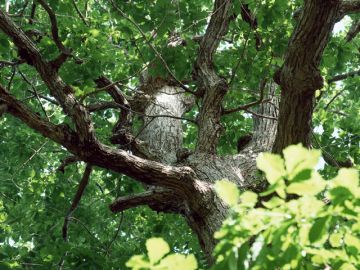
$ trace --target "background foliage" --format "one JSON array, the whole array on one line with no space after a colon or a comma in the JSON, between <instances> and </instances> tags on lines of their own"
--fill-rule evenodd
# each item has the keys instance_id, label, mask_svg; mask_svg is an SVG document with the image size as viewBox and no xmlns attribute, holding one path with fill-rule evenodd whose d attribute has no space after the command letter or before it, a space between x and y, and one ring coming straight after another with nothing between
<instances>
[{"instance_id":1,"label":"background foliage","mask_svg":"<svg viewBox=\"0 0 360 270\"><path fill-rule=\"evenodd\" d=\"M63 149L30 130L11 116L0 117L0 269L54 269L66 253L67 269L116 269L125 265L131 255L141 253L145 248L145 240L151 236L163 236L174 250L195 254L201 267L205 264L197 241L179 216L158 214L146 208L130 210L118 217L111 214L106 206L117 196L141 190L142 186L126 177L96 168L86 192L70 226L69 242L65 243L61 237L63 219L69 207L84 168L83 164L68 166L64 174L56 171L66 153ZM56 12L62 41L84 62L80 65L73 61L68 61L60 70L62 78L76 89L77 96L84 95L96 89L93 80L103 74L115 81L120 80L126 87L126 93L130 95L135 91L140 71L149 64L154 74L165 75L164 68L137 29L111 6L110 1L85 0L71 1L49 0L48 2ZM298 1L247 1L258 19L258 31L262 38L263 44L260 51L256 50L252 31L239 15L231 24L229 33L221 45L215 60L216 67L221 74L235 77L223 107L232 108L258 99L258 80L265 75L271 76L276 68L282 64L282 56L295 23L291 15L302 3ZM146 39L157 48L171 69L180 80L189 80L189 86L195 88L191 81L191 71L198 47L192 38L203 33L212 10L212 1L206 0L187 1L169 0L144 1L140 0L126 1L117 0L116 5L138 24L146 35ZM353 77L338 83L330 83L320 91L314 116L314 134L319 148L338 159L350 158L359 163L359 118L359 77ZM344 29L334 34L325 52L322 63L322 74L327 80L336 74L350 71L359 67L359 36L347 44L344 38L352 20L359 19L359 15L352 15L343 22ZM40 104L34 96L35 91L47 97L48 91L32 67L25 64L12 67L0 66L0 82L35 111L45 117ZM51 59L57 55L57 49L50 37L49 18L43 9L37 8L34 24L29 21L32 1L11 0L9 13L13 15L14 21L25 30L37 29L45 34L38 45L44 58ZM252 127L251 117L242 111L223 117L224 132L218 151L222 154L236 153L237 138L250 132ZM116 118L113 111L98 112L93 118L98 136L106 143ZM12 61L18 59L18 53L14 45L4 34L0 32L0 60ZM41 104L46 108L48 116L54 123L67 122L57 107L46 101ZM196 127L184 122L185 146L192 148L196 139ZM168 38L175 35L185 40L186 46L169 47ZM330 178L335 176L336 169L326 165L320 174ZM88 103L94 100L110 100L106 94L99 93L86 99ZM85 18L86 25L75 10L74 1ZM241 1L234 1L234 12L238 14ZM194 118L198 110L195 106L188 116ZM5 8L2 1L0 7Z\"/></svg>"}]
</instances>

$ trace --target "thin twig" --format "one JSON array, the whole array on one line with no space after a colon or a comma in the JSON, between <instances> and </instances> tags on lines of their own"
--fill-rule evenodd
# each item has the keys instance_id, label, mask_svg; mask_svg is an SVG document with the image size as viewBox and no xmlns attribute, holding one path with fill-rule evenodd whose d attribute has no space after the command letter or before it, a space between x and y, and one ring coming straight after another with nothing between
<instances>
[{"instance_id":1,"label":"thin twig","mask_svg":"<svg viewBox=\"0 0 360 270\"><path fill-rule=\"evenodd\" d=\"M223 115L224 115L240 111L241 110L246 110L251 107L259 104L264 102L271 101L269 100L264 100L264 91L266 84L267 80L265 79L261 81L260 88L260 95L259 100L252 102L249 103L245 105L240 106L236 108L225 110L223 111Z\"/></svg>"},{"instance_id":2,"label":"thin twig","mask_svg":"<svg viewBox=\"0 0 360 270\"><path fill-rule=\"evenodd\" d=\"M72 204L67 213L67 214L64 219L64 222L62 230L62 235L65 242L69 241L68 240L68 224L70 220L73 213L77 207L82 197L84 191L89 182L90 176L92 170L92 166L89 164L87 164L84 173L80 182L79 185L78 189L73 200Z\"/></svg>"},{"instance_id":3,"label":"thin twig","mask_svg":"<svg viewBox=\"0 0 360 270\"><path fill-rule=\"evenodd\" d=\"M41 100L37 91L35 87L19 69L19 73L26 83L30 85L41 107L41 108L45 115L48 121L50 121L50 119Z\"/></svg>"},{"instance_id":4,"label":"thin twig","mask_svg":"<svg viewBox=\"0 0 360 270\"><path fill-rule=\"evenodd\" d=\"M106 254L105 256L109 255L109 251L111 247L111 246L115 241L119 234L122 224L124 217L124 213L122 212L120 213L121 215L117 229L113 237L109 243L107 247L105 252Z\"/></svg>"},{"instance_id":5,"label":"thin twig","mask_svg":"<svg viewBox=\"0 0 360 270\"><path fill-rule=\"evenodd\" d=\"M163 64L165 68L169 74L175 81L182 88L187 92L191 93L195 95L195 93L186 86L179 80L176 77L167 64L165 60L162 56L158 51L148 39L145 34L140 27L134 20L129 17L115 4L113 0L110 0L113 6L120 14L123 17L136 27L136 28L140 33L143 37L145 41L148 45L154 52Z\"/></svg>"},{"instance_id":6,"label":"thin twig","mask_svg":"<svg viewBox=\"0 0 360 270\"><path fill-rule=\"evenodd\" d=\"M346 89L345 88L343 89L337 93L335 95L327 104L324 109L325 110L327 110L329 106L330 106L333 101L335 101L335 99L341 95Z\"/></svg>"},{"instance_id":7,"label":"thin twig","mask_svg":"<svg viewBox=\"0 0 360 270\"><path fill-rule=\"evenodd\" d=\"M79 9L75 1L76 0L72 0L72 2L77 13L85 25L89 27L89 26L80 10Z\"/></svg>"}]
</instances>

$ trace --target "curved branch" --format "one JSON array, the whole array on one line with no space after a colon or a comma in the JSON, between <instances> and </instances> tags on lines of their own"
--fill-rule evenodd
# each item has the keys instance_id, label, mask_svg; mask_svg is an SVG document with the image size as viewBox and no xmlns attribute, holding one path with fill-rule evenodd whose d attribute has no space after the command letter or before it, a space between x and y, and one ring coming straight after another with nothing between
<instances>
[{"instance_id":1,"label":"curved branch","mask_svg":"<svg viewBox=\"0 0 360 270\"><path fill-rule=\"evenodd\" d=\"M225 79L220 77L215 70L213 62L213 56L217 49L221 40L227 33L230 20L234 18L229 15L232 4L232 0L216 0L214 4L214 10L211 17L204 36L201 40L198 55L194 67L194 77L198 83L198 95L203 97L203 101L199 116L199 130L196 148L196 152L202 152L215 153L219 137L222 130L222 127L220 122L222 113L222 102L224 97L228 90L228 85Z\"/></svg>"},{"instance_id":2,"label":"curved branch","mask_svg":"<svg viewBox=\"0 0 360 270\"><path fill-rule=\"evenodd\" d=\"M82 178L79 184L78 189L74 197L72 204L67 213L64 219L64 222L62 230L62 234L64 241L68 241L68 224L73 212L75 211L82 197L84 191L89 182L90 176L92 170L92 166L88 164L87 164Z\"/></svg>"},{"instance_id":3,"label":"curved branch","mask_svg":"<svg viewBox=\"0 0 360 270\"><path fill-rule=\"evenodd\" d=\"M90 116L86 110L75 98L73 89L68 85L58 76L56 68L47 62L43 60L38 49L29 37L0 9L0 29L13 40L14 44L21 50L25 51L34 66L49 89L52 96L57 100L64 110L65 113L71 117L75 125L81 141L83 143L89 142L95 140L94 128L93 127Z\"/></svg>"},{"instance_id":4,"label":"curved branch","mask_svg":"<svg viewBox=\"0 0 360 270\"><path fill-rule=\"evenodd\" d=\"M31 111L19 101L12 96L0 84L0 98L1 102L7 105L7 112L18 118L31 128L35 130L44 136L60 144L66 148L74 155L86 162L100 167L109 169L119 173L125 174L143 183L150 185L166 187L170 189L178 189L183 191L188 189L192 190L196 176L193 170L188 167L177 167L160 164L161 163L140 158L130 154L124 150L112 148L101 143L96 139L86 144L83 144L79 135L72 130L66 125L57 125L50 123Z\"/></svg>"}]
</instances>

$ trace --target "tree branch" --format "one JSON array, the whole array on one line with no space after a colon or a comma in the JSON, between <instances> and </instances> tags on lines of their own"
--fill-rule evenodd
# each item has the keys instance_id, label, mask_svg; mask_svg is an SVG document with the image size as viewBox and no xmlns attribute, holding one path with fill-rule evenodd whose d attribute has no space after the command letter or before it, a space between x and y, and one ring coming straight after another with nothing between
<instances>
[{"instance_id":1,"label":"tree branch","mask_svg":"<svg viewBox=\"0 0 360 270\"><path fill-rule=\"evenodd\" d=\"M51 31L53 39L56 45L60 51L62 53L69 56L71 52L66 48L65 47L62 43L59 36L58 26L56 16L54 12L48 4L43 0L37 0L37 1L45 10L47 12L50 19L51 25Z\"/></svg>"},{"instance_id":2,"label":"tree branch","mask_svg":"<svg viewBox=\"0 0 360 270\"><path fill-rule=\"evenodd\" d=\"M25 51L44 82L48 87L52 96L57 100L64 110L65 113L71 117L75 125L81 141L83 143L95 140L94 128L93 127L90 116L86 110L75 98L73 89L68 85L64 83L62 79L58 76L57 71L52 65L43 60L38 49L29 37L14 23L12 21L1 9L0 12L0 29L13 40L14 44L20 49Z\"/></svg>"},{"instance_id":3,"label":"tree branch","mask_svg":"<svg viewBox=\"0 0 360 270\"><path fill-rule=\"evenodd\" d=\"M180 205L175 194L166 190L152 189L139 194L130 195L117 198L109 207L112 212L115 213L123 211L132 208L140 206L146 205L150 207L155 210L160 211L168 212L176 209L177 210L179 209Z\"/></svg>"},{"instance_id":4,"label":"tree branch","mask_svg":"<svg viewBox=\"0 0 360 270\"><path fill-rule=\"evenodd\" d=\"M76 162L80 161L80 159L78 157L74 156L70 156L61 161L61 165L59 166L57 170L63 173L65 172L65 167L67 167L67 166Z\"/></svg>"},{"instance_id":5,"label":"tree branch","mask_svg":"<svg viewBox=\"0 0 360 270\"><path fill-rule=\"evenodd\" d=\"M342 0L341 3L339 12L338 19L339 20L348 14L360 12L360 0Z\"/></svg>"},{"instance_id":6,"label":"tree branch","mask_svg":"<svg viewBox=\"0 0 360 270\"><path fill-rule=\"evenodd\" d=\"M357 71L353 71L346 73L337 75L329 79L328 78L328 82L329 84L334 82L346 79L350 77L354 77L355 76L360 75L360 70L355 70Z\"/></svg>"},{"instance_id":7,"label":"tree branch","mask_svg":"<svg viewBox=\"0 0 360 270\"><path fill-rule=\"evenodd\" d=\"M88 164L87 164L82 178L79 184L78 189L74 197L72 204L67 213L64 219L64 222L62 230L62 234L64 241L68 241L68 224L71 217L73 213L76 209L82 197L84 191L89 182L90 176L92 170L92 166Z\"/></svg>"},{"instance_id":8,"label":"tree branch","mask_svg":"<svg viewBox=\"0 0 360 270\"><path fill-rule=\"evenodd\" d=\"M232 18L229 14L232 4L232 0L216 0L214 4L214 10L211 17L204 36L201 41L197 59L194 66L194 77L198 84L198 96L203 96L203 101L199 116L199 129L196 150L198 152L202 152L215 153L217 144L222 128L220 121L222 112L222 101L228 90L228 85L225 79L218 76L214 68L213 60L213 56L220 43L221 39L228 31L229 22Z\"/></svg>"},{"instance_id":9,"label":"tree branch","mask_svg":"<svg viewBox=\"0 0 360 270\"><path fill-rule=\"evenodd\" d=\"M130 154L126 151L112 148L101 143L96 139L86 144L81 143L79 135L73 131L66 125L55 125L43 119L35 113L31 112L27 107L8 93L7 90L0 85L0 98L1 102L7 105L7 112L18 118L31 128L35 130L44 136L60 144L69 150L73 155L86 162L104 168L112 170L116 172L125 174L139 181L149 185L167 187L171 189L176 189L180 192L185 192L194 188L194 181L196 181L196 176L194 172L191 168L183 166L179 167L164 165L158 162L143 159Z\"/></svg>"},{"instance_id":10,"label":"tree branch","mask_svg":"<svg viewBox=\"0 0 360 270\"><path fill-rule=\"evenodd\" d=\"M265 102L269 101L267 100L264 101L264 89L266 84L266 80L262 80L261 82L260 89L260 96L259 100L252 102L249 103L245 105L240 106L236 108L230 109L224 109L223 114L224 115L240 111L241 110L246 110L251 107L259 104Z\"/></svg>"},{"instance_id":11,"label":"tree branch","mask_svg":"<svg viewBox=\"0 0 360 270\"><path fill-rule=\"evenodd\" d=\"M325 1L319 0L304 0L304 7L296 27L290 40L284 59L284 64L274 75L275 82L281 86L281 97L277 136L274 145L273 151L280 154L286 146L299 143L309 147L311 144L311 123L315 91L323 86L323 79L318 68L320 63L321 58L337 18L340 6L340 0Z\"/></svg>"},{"instance_id":12,"label":"tree branch","mask_svg":"<svg viewBox=\"0 0 360 270\"><path fill-rule=\"evenodd\" d=\"M346 36L346 41L349 42L354 39L356 35L360 32L360 20L356 20L358 21L354 21L349 30Z\"/></svg>"},{"instance_id":13,"label":"tree branch","mask_svg":"<svg viewBox=\"0 0 360 270\"><path fill-rule=\"evenodd\" d=\"M256 48L259 51L262 45L262 40L257 30L258 25L257 24L257 20L255 16L251 11L248 4L241 4L241 16L244 21L248 23L250 27L254 32Z\"/></svg>"}]
</instances>

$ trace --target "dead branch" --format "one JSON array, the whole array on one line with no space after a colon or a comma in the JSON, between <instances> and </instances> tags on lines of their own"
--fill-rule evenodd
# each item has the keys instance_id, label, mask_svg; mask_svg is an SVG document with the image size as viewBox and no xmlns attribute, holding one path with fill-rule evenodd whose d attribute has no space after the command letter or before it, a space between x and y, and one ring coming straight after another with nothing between
<instances>
[{"instance_id":1,"label":"dead branch","mask_svg":"<svg viewBox=\"0 0 360 270\"><path fill-rule=\"evenodd\" d=\"M74 197L72 204L67 213L64 219L64 222L62 230L62 234L64 241L68 241L68 225L70 218L77 207L82 197L84 191L89 182L90 175L92 170L92 166L88 164L87 164L82 178L79 184L78 189Z\"/></svg>"}]
</instances>

